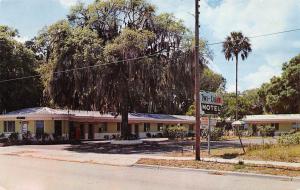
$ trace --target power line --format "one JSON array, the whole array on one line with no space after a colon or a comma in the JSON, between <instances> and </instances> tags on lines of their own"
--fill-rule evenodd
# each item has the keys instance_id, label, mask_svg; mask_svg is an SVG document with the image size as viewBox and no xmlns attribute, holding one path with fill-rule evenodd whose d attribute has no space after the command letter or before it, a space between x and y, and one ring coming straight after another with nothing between
<instances>
[{"instance_id":1,"label":"power line","mask_svg":"<svg viewBox=\"0 0 300 190\"><path fill-rule=\"evenodd\" d=\"M57 71L53 72L53 75L58 74L71 72L79 70L89 69L90 68L92 69L98 67L110 65L123 62L125 61L129 61L138 60L149 58L158 54L165 52L166 51L160 51L162 52L158 52L148 55L135 58L133 58L122 60L117 61L103 64L99 64L88 66L81 67L70 69L63 70L61 71ZM28 79L33 78L40 77L43 75L41 74L36 74L38 75L34 75L28 76L15 78L11 79L2 80L1 79L0 84L2 83L14 81Z\"/></svg>"},{"instance_id":2,"label":"power line","mask_svg":"<svg viewBox=\"0 0 300 190\"><path fill-rule=\"evenodd\" d=\"M281 34L293 32L298 31L300 31L300 28L295 28L297 29L294 29L282 31L271 33L264 34L251 36L249 38L251 39L263 37L272 36ZM220 41L222 42L217 42L206 44L210 46L212 45L216 45L224 43L224 41Z\"/></svg>"}]
</instances>

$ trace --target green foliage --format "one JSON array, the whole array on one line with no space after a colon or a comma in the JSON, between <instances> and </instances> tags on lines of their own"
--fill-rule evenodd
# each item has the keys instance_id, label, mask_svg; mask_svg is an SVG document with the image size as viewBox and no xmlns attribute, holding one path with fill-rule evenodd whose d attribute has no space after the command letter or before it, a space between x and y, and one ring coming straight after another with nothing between
<instances>
[{"instance_id":1,"label":"green foliage","mask_svg":"<svg viewBox=\"0 0 300 190\"><path fill-rule=\"evenodd\" d=\"M17 30L13 28L3 25L0 25L0 36L5 37L11 38L19 36L19 34Z\"/></svg>"},{"instance_id":2,"label":"green foliage","mask_svg":"<svg viewBox=\"0 0 300 190\"><path fill-rule=\"evenodd\" d=\"M12 142L17 142L18 140L18 135L20 134L16 133L11 133L9 137L9 141Z\"/></svg>"},{"instance_id":3,"label":"green foliage","mask_svg":"<svg viewBox=\"0 0 300 190\"><path fill-rule=\"evenodd\" d=\"M300 53L299 55L291 59L288 63L284 63L282 68L283 72L282 72L281 76L272 78L269 83L265 83L259 90L259 96L261 100L264 104L265 112L278 113L300 113L300 98L299 100L300 94Z\"/></svg>"},{"instance_id":4,"label":"green foliage","mask_svg":"<svg viewBox=\"0 0 300 190\"><path fill-rule=\"evenodd\" d=\"M222 136L224 135L223 130L222 128L214 127L213 129L212 127L210 139L213 141L217 141L221 140Z\"/></svg>"},{"instance_id":5,"label":"green foliage","mask_svg":"<svg viewBox=\"0 0 300 190\"><path fill-rule=\"evenodd\" d=\"M96 99L90 99L91 96L96 96L95 81L99 69L95 65L100 64L103 59L103 47L101 46L102 42L98 37L96 33L87 28L78 28L72 29L68 22L64 21L61 21L51 26L36 39L37 46L42 47L39 49L47 49L47 53L42 60L43 64L40 65L39 71L43 76L43 82L45 89L44 94L50 101L50 105L57 106L81 109L89 109L92 108L86 104L96 105L95 104ZM66 70L70 70L70 72L62 73L53 73L56 72L63 71ZM81 69L74 71L71 70L79 68L91 68L89 69ZM43 45L47 43L47 47Z\"/></svg>"},{"instance_id":6,"label":"green foliage","mask_svg":"<svg viewBox=\"0 0 300 190\"><path fill-rule=\"evenodd\" d=\"M1 54L0 63L0 80L5 80L34 75L37 75L36 69L38 66L37 62L36 62L34 53L23 45L24 44L18 42L13 38L18 35L17 31L6 26L0 26L0 50ZM39 78L29 78L31 79L13 81L0 84L0 112L6 111L10 111L22 108L28 107L37 106L41 103L42 89L41 84Z\"/></svg>"},{"instance_id":7,"label":"green foliage","mask_svg":"<svg viewBox=\"0 0 300 190\"><path fill-rule=\"evenodd\" d=\"M222 128L217 127L213 127L212 129L211 127L210 136L210 140L213 141L217 141L221 140L223 135L224 135L223 130ZM208 129L204 129L203 132L203 134L206 134L208 138Z\"/></svg>"},{"instance_id":8,"label":"green foliage","mask_svg":"<svg viewBox=\"0 0 300 190\"><path fill-rule=\"evenodd\" d=\"M225 86L226 82L225 78L220 74L216 73L207 67L204 67L204 68L201 73L200 82L201 89L205 91L216 92L221 92L225 90Z\"/></svg>"},{"instance_id":9,"label":"green foliage","mask_svg":"<svg viewBox=\"0 0 300 190\"><path fill-rule=\"evenodd\" d=\"M280 136L278 140L278 143L282 145L293 145L300 144L300 133L296 133L294 134L289 134Z\"/></svg>"},{"instance_id":10,"label":"green foliage","mask_svg":"<svg viewBox=\"0 0 300 190\"><path fill-rule=\"evenodd\" d=\"M175 125L177 126L172 126L167 128L166 130L166 134L165 134L168 138L173 139L183 138L187 133L188 131L186 127L182 126L181 126Z\"/></svg>"},{"instance_id":11,"label":"green foliage","mask_svg":"<svg viewBox=\"0 0 300 190\"><path fill-rule=\"evenodd\" d=\"M268 126L259 126L258 129L260 134L263 138L269 136L274 136L275 130L276 132L275 127L270 126L266 125Z\"/></svg>"},{"instance_id":12,"label":"green foliage","mask_svg":"<svg viewBox=\"0 0 300 190\"><path fill-rule=\"evenodd\" d=\"M193 101L193 81L194 75L193 70L192 47L191 38L187 37L188 31L182 21L178 20L171 14L162 13L157 15L154 6L143 0L110 0L108 1L97 1L87 6L80 3L72 8L67 20L60 21L41 31L37 37L33 40L34 44L27 43L36 53L43 64L39 70L43 75L43 83L45 87L45 96L53 106L66 107L77 109L91 109L103 112L111 111L121 113L126 98L128 111L180 114L185 113ZM206 79L202 84L208 88L217 89L223 85L225 81L222 76L215 74L205 66L204 74ZM209 57L210 52L203 41L201 51ZM85 66L89 66L92 68L76 71L71 70ZM57 74L52 73L67 69L73 72ZM154 54L148 58L140 59L135 58L144 56ZM184 51L178 48L185 45ZM156 52L165 52L160 55ZM129 61L119 62L124 59ZM102 66L92 67L96 65L104 65Z\"/></svg>"},{"instance_id":13,"label":"green foliage","mask_svg":"<svg viewBox=\"0 0 300 190\"><path fill-rule=\"evenodd\" d=\"M261 101L260 100L258 93L258 89L254 89L252 90L248 90L241 94L238 99L239 115L239 119L243 118L246 115L253 115L262 114L263 112L263 105ZM235 94L233 93L224 93L223 95L224 103L223 107L222 107L220 116L225 119L229 117L233 118L235 114L235 104L236 106L235 99Z\"/></svg>"},{"instance_id":14,"label":"green foliage","mask_svg":"<svg viewBox=\"0 0 300 190\"><path fill-rule=\"evenodd\" d=\"M223 44L223 50L222 50L224 54L226 59L229 60L235 58L236 58L237 61L239 55L241 56L242 60L246 59L251 51L252 51L250 41L248 37L242 36L244 35L240 32L231 32L230 36L227 37Z\"/></svg>"}]
</instances>

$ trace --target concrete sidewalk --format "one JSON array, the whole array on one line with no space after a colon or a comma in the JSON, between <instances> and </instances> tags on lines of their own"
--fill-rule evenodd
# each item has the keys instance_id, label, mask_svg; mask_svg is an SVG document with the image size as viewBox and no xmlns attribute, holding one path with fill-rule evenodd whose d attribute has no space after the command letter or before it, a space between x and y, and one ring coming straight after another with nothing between
<instances>
[{"instance_id":1,"label":"concrete sidewalk","mask_svg":"<svg viewBox=\"0 0 300 190\"><path fill-rule=\"evenodd\" d=\"M96 164L100 164L120 166L131 166L135 164L139 159L144 158L156 159L175 160L193 160L193 157L170 157L152 154L116 154L84 153L62 150L35 149L24 147L13 146L9 147L0 147L0 155L28 157L44 159L63 161L75 162ZM210 158L202 158L202 161L223 163L238 164L241 160L245 164L262 165L266 165L270 166L279 167L295 168L300 169L300 163L279 162L269 161L248 160L234 159Z\"/></svg>"}]
</instances>

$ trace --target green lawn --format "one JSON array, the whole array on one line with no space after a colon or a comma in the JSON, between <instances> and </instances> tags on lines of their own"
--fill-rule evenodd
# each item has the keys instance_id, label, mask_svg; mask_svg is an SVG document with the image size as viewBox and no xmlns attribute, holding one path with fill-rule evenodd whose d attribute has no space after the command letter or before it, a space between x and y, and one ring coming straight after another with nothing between
<instances>
[{"instance_id":1,"label":"green lawn","mask_svg":"<svg viewBox=\"0 0 300 190\"><path fill-rule=\"evenodd\" d=\"M241 158L251 160L262 160L271 161L294 162L299 162L300 164L300 145L280 146L282 145L255 145L257 146L246 147L246 154L243 154L243 151L239 148L229 148L215 149L211 150L211 155L208 155L207 151L201 151L201 155L205 157L217 157L229 159L237 158ZM184 156L191 157L195 156L193 152L183 152L185 153L177 152L174 152L167 154L167 156L173 156L177 157Z\"/></svg>"},{"instance_id":2,"label":"green lawn","mask_svg":"<svg viewBox=\"0 0 300 190\"><path fill-rule=\"evenodd\" d=\"M290 162L300 162L300 145L280 146L282 145L272 145L266 147L262 146L250 147L247 150L246 154L241 156L242 157L246 159L265 160L279 161Z\"/></svg>"}]
</instances>

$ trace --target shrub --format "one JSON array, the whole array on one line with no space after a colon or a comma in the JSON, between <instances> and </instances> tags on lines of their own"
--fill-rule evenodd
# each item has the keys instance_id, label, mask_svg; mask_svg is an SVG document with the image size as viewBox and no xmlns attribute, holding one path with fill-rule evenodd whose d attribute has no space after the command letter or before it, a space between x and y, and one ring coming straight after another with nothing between
<instances>
[{"instance_id":1,"label":"shrub","mask_svg":"<svg viewBox=\"0 0 300 190\"><path fill-rule=\"evenodd\" d=\"M0 143L7 143L8 142L8 138L6 138L4 134L1 134L0 137Z\"/></svg>"},{"instance_id":2,"label":"shrub","mask_svg":"<svg viewBox=\"0 0 300 190\"><path fill-rule=\"evenodd\" d=\"M10 142L14 142L18 141L18 133L11 133L9 137Z\"/></svg>"},{"instance_id":3,"label":"shrub","mask_svg":"<svg viewBox=\"0 0 300 190\"><path fill-rule=\"evenodd\" d=\"M223 130L220 128L216 128L216 127L211 130L211 135L210 139L213 141L217 141L220 140L223 135Z\"/></svg>"},{"instance_id":4,"label":"shrub","mask_svg":"<svg viewBox=\"0 0 300 190\"><path fill-rule=\"evenodd\" d=\"M221 138L224 134L222 129L221 128L213 127L215 128L211 128L210 139L212 141L217 141L221 140ZM204 129L202 132L202 133L201 137L204 138L208 139L208 129Z\"/></svg>"},{"instance_id":5,"label":"shrub","mask_svg":"<svg viewBox=\"0 0 300 190\"><path fill-rule=\"evenodd\" d=\"M148 133L146 134L147 138L151 138L152 137L151 133Z\"/></svg>"},{"instance_id":6,"label":"shrub","mask_svg":"<svg viewBox=\"0 0 300 190\"><path fill-rule=\"evenodd\" d=\"M300 144L300 135L299 133L295 133L293 134L289 134L280 136L278 140L278 143L282 145L291 145Z\"/></svg>"},{"instance_id":7,"label":"shrub","mask_svg":"<svg viewBox=\"0 0 300 190\"><path fill-rule=\"evenodd\" d=\"M30 131L25 132L27 133L22 134L22 139L24 144L31 144L32 142L32 135Z\"/></svg>"},{"instance_id":8,"label":"shrub","mask_svg":"<svg viewBox=\"0 0 300 190\"><path fill-rule=\"evenodd\" d=\"M270 136L274 136L275 135L275 131L276 131L275 127L269 126L261 126L259 127L258 127L260 134L262 137Z\"/></svg>"},{"instance_id":9,"label":"shrub","mask_svg":"<svg viewBox=\"0 0 300 190\"><path fill-rule=\"evenodd\" d=\"M185 127L181 126L171 126L173 127L169 127L167 130L167 133L166 134L168 138L173 139L178 138L182 138L186 135L188 131Z\"/></svg>"}]
</instances>

